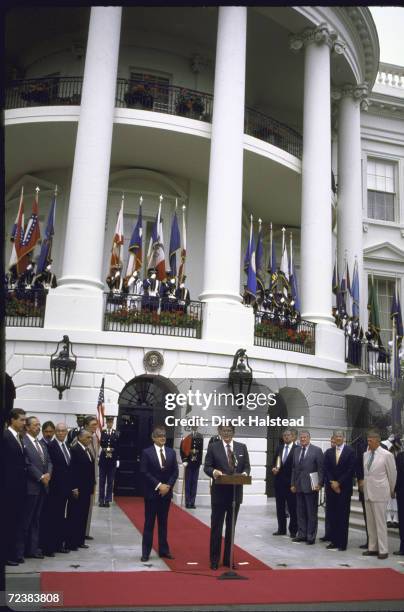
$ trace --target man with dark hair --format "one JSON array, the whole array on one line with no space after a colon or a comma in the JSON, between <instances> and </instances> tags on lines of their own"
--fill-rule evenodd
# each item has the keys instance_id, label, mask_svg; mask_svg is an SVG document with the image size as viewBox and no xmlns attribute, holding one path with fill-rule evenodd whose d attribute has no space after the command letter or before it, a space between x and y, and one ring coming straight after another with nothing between
<instances>
[{"instance_id":1,"label":"man with dark hair","mask_svg":"<svg viewBox=\"0 0 404 612\"><path fill-rule=\"evenodd\" d=\"M51 421L47 421L43 423L42 428L42 440L47 446L54 439L55 431L55 426L53 422Z\"/></svg>"},{"instance_id":2,"label":"man with dark hair","mask_svg":"<svg viewBox=\"0 0 404 612\"><path fill-rule=\"evenodd\" d=\"M50 539L50 531L49 527L52 520L50 513L49 495L45 495L40 518L40 531L39 544L42 551L45 556L53 557L54 553ZM49 448L55 434L55 424L51 421L45 421L42 426L42 437L40 442L46 445L49 454Z\"/></svg>"},{"instance_id":3,"label":"man with dark hair","mask_svg":"<svg viewBox=\"0 0 404 612\"><path fill-rule=\"evenodd\" d=\"M184 468L185 488L185 502L186 508L190 508L195 509L195 502L197 491L199 471L202 462L203 450L203 437L198 431L197 425L190 428L192 432L181 440L180 449L180 454Z\"/></svg>"},{"instance_id":4,"label":"man with dark hair","mask_svg":"<svg viewBox=\"0 0 404 612\"><path fill-rule=\"evenodd\" d=\"M156 517L158 522L158 534L159 556L163 558L173 559L169 547L167 536L168 517L174 484L178 477L178 466L175 451L166 446L166 431L164 427L154 427L152 434L153 445L143 450L141 458L140 471L144 478L144 491L145 519L142 543L142 562L148 562L152 547L153 534Z\"/></svg>"},{"instance_id":5,"label":"man with dark hair","mask_svg":"<svg viewBox=\"0 0 404 612\"><path fill-rule=\"evenodd\" d=\"M290 491L291 483L291 477L293 462L293 457L296 447L292 439L292 432L289 430L285 430L282 435L283 439L283 443L277 448L274 458L272 472L274 475L274 482L278 528L272 535L286 535L287 518L286 515L286 506L289 514L289 531L291 538L296 537L297 529L296 496Z\"/></svg>"},{"instance_id":6,"label":"man with dark hair","mask_svg":"<svg viewBox=\"0 0 404 612\"><path fill-rule=\"evenodd\" d=\"M309 431L300 431L300 449L295 450L292 470L291 485L291 491L297 495L297 512L298 532L296 538L292 538L294 542L305 542L308 544L314 544L316 539L318 519L318 495L323 483L323 454L321 449L310 442L311 437Z\"/></svg>"},{"instance_id":7,"label":"man with dark hair","mask_svg":"<svg viewBox=\"0 0 404 612\"><path fill-rule=\"evenodd\" d=\"M22 436L25 428L26 414L24 410L13 407L8 416L9 425L3 436L4 450L5 484L4 494L5 518L4 532L5 544L5 556L6 564L10 566L16 566L24 561L22 553L24 537L23 530L24 503L26 492L26 472L25 453L22 440Z\"/></svg>"},{"instance_id":8,"label":"man with dark hair","mask_svg":"<svg viewBox=\"0 0 404 612\"><path fill-rule=\"evenodd\" d=\"M52 478L50 482L49 493L49 514L50 518L48 527L49 533L49 551L54 552L65 553L69 552L66 545L67 536L66 511L66 507L72 491L71 472L71 454L66 444L67 432L67 427L65 423L57 423L55 431L55 437L48 447L53 466Z\"/></svg>"},{"instance_id":9,"label":"man with dark hair","mask_svg":"<svg viewBox=\"0 0 404 612\"><path fill-rule=\"evenodd\" d=\"M221 552L222 535L224 520L226 524L224 553L223 558L223 565L230 566L233 488L232 486L216 484L216 480L220 475L236 473L250 475L250 464L248 452L246 445L233 440L235 430L234 426L221 426L217 429L222 440L211 443L208 447L204 467L205 473L213 480L211 488L211 503L212 507L210 545L210 561L212 570L218 569ZM243 485L237 485L236 491L235 521L236 521L243 495Z\"/></svg>"},{"instance_id":10,"label":"man with dark hair","mask_svg":"<svg viewBox=\"0 0 404 612\"><path fill-rule=\"evenodd\" d=\"M67 436L67 440L66 442L69 447L70 447L76 438L80 429L84 427L84 425L85 415L79 414L77 414L76 417L77 427L70 429Z\"/></svg>"},{"instance_id":11,"label":"man with dark hair","mask_svg":"<svg viewBox=\"0 0 404 612\"><path fill-rule=\"evenodd\" d=\"M99 507L108 507L112 501L113 486L116 470L119 465L119 433L113 428L114 420L114 416L106 416L106 428L102 431L100 443L99 468Z\"/></svg>"},{"instance_id":12,"label":"man with dark hair","mask_svg":"<svg viewBox=\"0 0 404 612\"><path fill-rule=\"evenodd\" d=\"M399 529L400 541L400 546L398 551L394 551L393 555L404 556L404 451L400 451L396 456L397 479L396 484L396 494L397 500Z\"/></svg>"},{"instance_id":13,"label":"man with dark hair","mask_svg":"<svg viewBox=\"0 0 404 612\"><path fill-rule=\"evenodd\" d=\"M85 541L87 518L89 513L91 496L94 494L95 482L95 474L94 461L89 449L91 442L91 433L85 429L81 429L78 434L77 439L77 443L70 449L71 461L71 499L68 505L67 528L67 547L71 550L76 550L79 548L89 548Z\"/></svg>"},{"instance_id":14,"label":"man with dark hair","mask_svg":"<svg viewBox=\"0 0 404 612\"><path fill-rule=\"evenodd\" d=\"M345 444L345 436L343 431L339 430L334 430L333 435L335 445L326 451L324 457L324 478L326 493L326 507L329 524L329 534L330 542L326 549L333 550L345 551L347 547L348 537L350 507L353 488L353 479L355 474L356 460L355 453L353 449Z\"/></svg>"},{"instance_id":15,"label":"man with dark hair","mask_svg":"<svg viewBox=\"0 0 404 612\"><path fill-rule=\"evenodd\" d=\"M40 526L40 519L43 505L45 498L48 494L48 488L52 473L52 465L46 444L38 440L38 436L40 431L40 422L36 417L32 416L26 419L26 433L23 440L26 455L27 475L27 494L24 504L24 524L25 556L33 558L44 558L39 546Z\"/></svg>"}]
</instances>

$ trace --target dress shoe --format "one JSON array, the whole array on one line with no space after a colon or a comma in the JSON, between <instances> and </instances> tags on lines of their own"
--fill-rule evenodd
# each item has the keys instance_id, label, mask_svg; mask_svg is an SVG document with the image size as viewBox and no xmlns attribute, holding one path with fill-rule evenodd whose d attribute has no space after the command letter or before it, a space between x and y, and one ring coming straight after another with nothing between
<instances>
[{"instance_id":1,"label":"dress shoe","mask_svg":"<svg viewBox=\"0 0 404 612\"><path fill-rule=\"evenodd\" d=\"M377 551L371 551L367 550L362 553L363 556L378 556L379 554L379 552Z\"/></svg>"},{"instance_id":2,"label":"dress shoe","mask_svg":"<svg viewBox=\"0 0 404 612\"><path fill-rule=\"evenodd\" d=\"M388 554L388 553L377 554L378 559L382 560L387 559L389 555Z\"/></svg>"},{"instance_id":3,"label":"dress shoe","mask_svg":"<svg viewBox=\"0 0 404 612\"><path fill-rule=\"evenodd\" d=\"M68 550L71 551L77 551L78 549L78 547L76 546L69 546Z\"/></svg>"},{"instance_id":4,"label":"dress shoe","mask_svg":"<svg viewBox=\"0 0 404 612\"><path fill-rule=\"evenodd\" d=\"M294 538L292 538L293 543L294 542L304 542L308 539L307 538L303 538L298 536Z\"/></svg>"},{"instance_id":5,"label":"dress shoe","mask_svg":"<svg viewBox=\"0 0 404 612\"><path fill-rule=\"evenodd\" d=\"M210 567L212 571L213 570L217 570L218 568L218 564L216 563L211 563Z\"/></svg>"},{"instance_id":6,"label":"dress shoe","mask_svg":"<svg viewBox=\"0 0 404 612\"><path fill-rule=\"evenodd\" d=\"M103 502L99 502L98 506L101 508L105 507L105 503Z\"/></svg>"},{"instance_id":7,"label":"dress shoe","mask_svg":"<svg viewBox=\"0 0 404 612\"><path fill-rule=\"evenodd\" d=\"M110 507L110 503L109 502L105 502L104 505L105 508L109 508Z\"/></svg>"},{"instance_id":8,"label":"dress shoe","mask_svg":"<svg viewBox=\"0 0 404 612\"><path fill-rule=\"evenodd\" d=\"M323 542L330 542L330 539L329 538L324 536L324 537L319 538L320 541Z\"/></svg>"},{"instance_id":9,"label":"dress shoe","mask_svg":"<svg viewBox=\"0 0 404 612\"><path fill-rule=\"evenodd\" d=\"M339 546L338 551L346 551L347 550L346 547L340 547Z\"/></svg>"},{"instance_id":10,"label":"dress shoe","mask_svg":"<svg viewBox=\"0 0 404 612\"><path fill-rule=\"evenodd\" d=\"M275 536L282 536L286 535L286 532L276 531L275 533L274 531L272 535Z\"/></svg>"},{"instance_id":11,"label":"dress shoe","mask_svg":"<svg viewBox=\"0 0 404 612\"><path fill-rule=\"evenodd\" d=\"M193 503L192 505L190 505L191 510L192 509L196 509L196 507Z\"/></svg>"},{"instance_id":12,"label":"dress shoe","mask_svg":"<svg viewBox=\"0 0 404 612\"><path fill-rule=\"evenodd\" d=\"M296 532L294 533L290 533L290 538L292 538L292 539L296 537Z\"/></svg>"},{"instance_id":13,"label":"dress shoe","mask_svg":"<svg viewBox=\"0 0 404 612\"><path fill-rule=\"evenodd\" d=\"M149 556L142 556L141 558L141 562L145 562L149 561Z\"/></svg>"},{"instance_id":14,"label":"dress shoe","mask_svg":"<svg viewBox=\"0 0 404 612\"><path fill-rule=\"evenodd\" d=\"M7 566L18 566L18 561L11 560L7 560L6 563ZM217 570L217 567L216 568Z\"/></svg>"},{"instance_id":15,"label":"dress shoe","mask_svg":"<svg viewBox=\"0 0 404 612\"><path fill-rule=\"evenodd\" d=\"M92 540L95 539L91 536L85 536L85 540Z\"/></svg>"},{"instance_id":16,"label":"dress shoe","mask_svg":"<svg viewBox=\"0 0 404 612\"><path fill-rule=\"evenodd\" d=\"M22 557L18 558L17 559L18 564L21 564L25 562L25 559Z\"/></svg>"},{"instance_id":17,"label":"dress shoe","mask_svg":"<svg viewBox=\"0 0 404 612\"><path fill-rule=\"evenodd\" d=\"M307 540L306 543L308 545L313 545L315 544L315 540Z\"/></svg>"},{"instance_id":18,"label":"dress shoe","mask_svg":"<svg viewBox=\"0 0 404 612\"><path fill-rule=\"evenodd\" d=\"M165 554L160 554L159 556L160 558L164 558L172 560L176 559L175 558L171 553L167 553Z\"/></svg>"},{"instance_id":19,"label":"dress shoe","mask_svg":"<svg viewBox=\"0 0 404 612\"><path fill-rule=\"evenodd\" d=\"M49 557L55 557L55 553L51 552L46 552L45 551L44 556Z\"/></svg>"},{"instance_id":20,"label":"dress shoe","mask_svg":"<svg viewBox=\"0 0 404 612\"><path fill-rule=\"evenodd\" d=\"M393 555L400 556L404 556L404 551L398 550L399 551L395 551L394 550Z\"/></svg>"},{"instance_id":21,"label":"dress shoe","mask_svg":"<svg viewBox=\"0 0 404 612\"><path fill-rule=\"evenodd\" d=\"M44 559L44 555L43 555L40 553L35 553L37 554L29 555L25 555L26 558L43 559Z\"/></svg>"},{"instance_id":22,"label":"dress shoe","mask_svg":"<svg viewBox=\"0 0 404 612\"><path fill-rule=\"evenodd\" d=\"M69 553L70 551L70 549L68 548L62 547L56 550L58 551L55 552L62 553Z\"/></svg>"},{"instance_id":23,"label":"dress shoe","mask_svg":"<svg viewBox=\"0 0 404 612\"><path fill-rule=\"evenodd\" d=\"M338 547L332 543L331 543L326 546L327 551L328 550L338 550Z\"/></svg>"},{"instance_id":24,"label":"dress shoe","mask_svg":"<svg viewBox=\"0 0 404 612\"><path fill-rule=\"evenodd\" d=\"M394 525L392 521L387 521L387 526L388 528L392 528Z\"/></svg>"},{"instance_id":25,"label":"dress shoe","mask_svg":"<svg viewBox=\"0 0 404 612\"><path fill-rule=\"evenodd\" d=\"M89 548L89 545L85 544L83 544L78 546L80 547L78 548L87 549Z\"/></svg>"},{"instance_id":26,"label":"dress shoe","mask_svg":"<svg viewBox=\"0 0 404 612\"><path fill-rule=\"evenodd\" d=\"M367 550L368 548L368 544L364 544L359 546L360 549L364 549Z\"/></svg>"},{"instance_id":27,"label":"dress shoe","mask_svg":"<svg viewBox=\"0 0 404 612\"><path fill-rule=\"evenodd\" d=\"M234 562L230 567L230 562L223 562L223 566L226 567L230 568L234 570L237 569L236 565Z\"/></svg>"}]
</instances>

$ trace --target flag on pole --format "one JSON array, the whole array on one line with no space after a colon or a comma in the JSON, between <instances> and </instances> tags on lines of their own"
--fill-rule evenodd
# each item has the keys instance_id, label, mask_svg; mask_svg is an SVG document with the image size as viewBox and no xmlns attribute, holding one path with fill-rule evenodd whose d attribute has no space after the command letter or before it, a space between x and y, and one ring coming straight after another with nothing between
<instances>
[{"instance_id":1,"label":"flag on pole","mask_svg":"<svg viewBox=\"0 0 404 612\"><path fill-rule=\"evenodd\" d=\"M359 278L358 265L357 260L355 260L353 273L353 277L351 290L352 300L352 315L354 319L359 319L360 315L359 306Z\"/></svg>"},{"instance_id":2,"label":"flag on pole","mask_svg":"<svg viewBox=\"0 0 404 612\"><path fill-rule=\"evenodd\" d=\"M250 221L250 231L249 244L247 248L249 255L249 263L247 271L247 281L246 292L251 295L254 300L256 299L257 284L256 271L256 255L254 235L253 228L253 217L251 214Z\"/></svg>"},{"instance_id":3,"label":"flag on pole","mask_svg":"<svg viewBox=\"0 0 404 612\"><path fill-rule=\"evenodd\" d=\"M270 275L269 287L270 291L274 291L277 281L277 265L276 254L275 243L273 239L273 227L271 221L270 226L270 237L269 252L270 254L268 270L267 270Z\"/></svg>"},{"instance_id":4,"label":"flag on pole","mask_svg":"<svg viewBox=\"0 0 404 612\"><path fill-rule=\"evenodd\" d=\"M368 306L367 306L369 314L368 319L368 325L369 329L379 342L379 346L382 346L380 335L380 321L379 310L377 301L377 297L373 282L373 276L369 287Z\"/></svg>"},{"instance_id":5,"label":"flag on pole","mask_svg":"<svg viewBox=\"0 0 404 612\"><path fill-rule=\"evenodd\" d=\"M11 233L12 249L9 265L9 269L13 268L15 265L18 276L26 267L26 262L21 261L22 266L18 263L22 260L21 251L21 247L24 237L24 219L23 196L23 188L22 186L19 206L15 222Z\"/></svg>"},{"instance_id":6,"label":"flag on pole","mask_svg":"<svg viewBox=\"0 0 404 612\"><path fill-rule=\"evenodd\" d=\"M181 258L181 262L179 267L178 276L178 285L180 285L183 281L185 274L186 249L186 230L185 215L186 207L184 204L182 208L183 213L182 218L182 241Z\"/></svg>"},{"instance_id":7,"label":"flag on pole","mask_svg":"<svg viewBox=\"0 0 404 612\"><path fill-rule=\"evenodd\" d=\"M289 266L287 248L285 237L286 228L282 228L282 251L280 267L279 271L279 275L282 282L282 292L285 297L289 296L288 295L289 289Z\"/></svg>"},{"instance_id":8,"label":"flag on pole","mask_svg":"<svg viewBox=\"0 0 404 612\"><path fill-rule=\"evenodd\" d=\"M352 309L350 304L351 300L349 270L347 261L345 259L344 271L341 279L340 290L340 304L343 308L345 313L349 316L351 316Z\"/></svg>"},{"instance_id":9,"label":"flag on pole","mask_svg":"<svg viewBox=\"0 0 404 612\"><path fill-rule=\"evenodd\" d=\"M104 377L103 377L99 393L97 405L97 426L96 433L99 444L101 439L101 435L104 425L105 408L104 403L105 399L104 398Z\"/></svg>"},{"instance_id":10,"label":"flag on pole","mask_svg":"<svg viewBox=\"0 0 404 612\"><path fill-rule=\"evenodd\" d=\"M163 198L161 195L160 200L159 207L155 222L152 227L152 232L149 247L148 255L149 257L148 268L156 268L157 272L157 279L161 281L166 278L165 259L164 246L163 231L161 219L161 206Z\"/></svg>"},{"instance_id":11,"label":"flag on pole","mask_svg":"<svg viewBox=\"0 0 404 612\"><path fill-rule=\"evenodd\" d=\"M42 242L40 253L37 263L36 273L39 274L44 272L46 268L50 263L53 239L55 222L56 202L57 192L57 188L55 188L55 192L52 201L48 216L47 222L45 230L45 237Z\"/></svg>"},{"instance_id":12,"label":"flag on pole","mask_svg":"<svg viewBox=\"0 0 404 612\"><path fill-rule=\"evenodd\" d=\"M143 231L142 222L142 203L143 199L141 195L140 200L138 218L132 233L128 249L129 255L126 276L128 278L132 275L134 271L140 270L142 266L142 235Z\"/></svg>"},{"instance_id":13,"label":"flag on pole","mask_svg":"<svg viewBox=\"0 0 404 612\"><path fill-rule=\"evenodd\" d=\"M112 244L110 264L110 271L109 273L112 279L116 276L116 272L122 269L123 262L122 261L122 247L124 243L123 222L124 200L124 196L122 196L121 207L118 216L115 230Z\"/></svg>"},{"instance_id":14,"label":"flag on pole","mask_svg":"<svg viewBox=\"0 0 404 612\"><path fill-rule=\"evenodd\" d=\"M177 261L176 253L181 247L181 240L176 211L177 209L177 200L176 202L176 206L173 217L171 226L171 230L169 250L169 256L170 270L173 277L176 277L177 273Z\"/></svg>"},{"instance_id":15,"label":"flag on pole","mask_svg":"<svg viewBox=\"0 0 404 612\"><path fill-rule=\"evenodd\" d=\"M293 255L293 237L291 232L290 235L290 248L289 271L289 282L290 282L292 298L294 302L294 307L297 312L300 312L301 309L300 300L298 289L297 278Z\"/></svg>"},{"instance_id":16,"label":"flag on pole","mask_svg":"<svg viewBox=\"0 0 404 612\"><path fill-rule=\"evenodd\" d=\"M39 186L36 189L36 195L34 199L31 216L28 221L23 240L20 250L20 258L33 252L40 239L39 214L39 205L38 201L39 195Z\"/></svg>"},{"instance_id":17,"label":"flag on pole","mask_svg":"<svg viewBox=\"0 0 404 612\"><path fill-rule=\"evenodd\" d=\"M262 236L262 220L260 219L258 220L259 228L257 241L256 252L256 274L257 286L260 291L264 294L265 288L264 263L263 243Z\"/></svg>"}]
</instances>

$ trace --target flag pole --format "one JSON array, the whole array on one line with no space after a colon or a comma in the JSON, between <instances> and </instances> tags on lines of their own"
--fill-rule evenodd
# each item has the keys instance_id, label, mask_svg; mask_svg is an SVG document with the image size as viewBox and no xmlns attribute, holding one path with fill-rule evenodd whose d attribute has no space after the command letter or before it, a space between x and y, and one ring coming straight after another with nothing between
<instances>
[{"instance_id":1,"label":"flag pole","mask_svg":"<svg viewBox=\"0 0 404 612\"><path fill-rule=\"evenodd\" d=\"M272 273L273 262L272 259L272 252L273 234L273 226L271 221L270 223L270 238L269 242L270 258L270 276Z\"/></svg>"},{"instance_id":2,"label":"flag pole","mask_svg":"<svg viewBox=\"0 0 404 612\"><path fill-rule=\"evenodd\" d=\"M121 264L121 270L120 279L119 290L120 294L122 292L123 278L123 261L122 254L123 244L119 246L119 260ZM123 223L123 211L125 194L122 192L121 206L122 212L122 225Z\"/></svg>"}]
</instances>

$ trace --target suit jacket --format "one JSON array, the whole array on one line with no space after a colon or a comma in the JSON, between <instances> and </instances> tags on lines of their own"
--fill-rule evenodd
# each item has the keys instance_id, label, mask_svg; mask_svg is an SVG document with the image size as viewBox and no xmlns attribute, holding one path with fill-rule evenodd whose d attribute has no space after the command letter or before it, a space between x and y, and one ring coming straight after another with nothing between
<instances>
[{"instance_id":1,"label":"suit jacket","mask_svg":"<svg viewBox=\"0 0 404 612\"><path fill-rule=\"evenodd\" d=\"M106 429L101 432L100 446L99 465L103 465L105 466L114 464L119 458L119 433L114 429L108 434ZM107 451L108 447L111 450ZM111 454L111 457L106 456Z\"/></svg>"},{"instance_id":2,"label":"suit jacket","mask_svg":"<svg viewBox=\"0 0 404 612\"><path fill-rule=\"evenodd\" d=\"M278 473L274 477L274 483L275 489L279 488L290 487L292 471L294 454L299 447L294 443L290 449L286 460L284 464L280 463L280 469ZM282 444L278 446L275 454L273 463L273 467L277 467L278 457L279 457L281 463L285 444Z\"/></svg>"},{"instance_id":3,"label":"suit jacket","mask_svg":"<svg viewBox=\"0 0 404 612\"><path fill-rule=\"evenodd\" d=\"M222 441L209 443L205 460L204 471L207 475L213 479L213 470L219 470L224 474L232 474L224 445ZM234 473L245 473L249 475L251 470L248 452L246 445L239 442L233 441L233 451L236 461ZM229 485L220 485L213 480L211 488L211 500L212 504L228 503L233 497L233 487ZM239 484L236 488L236 503L242 503L243 495L243 486Z\"/></svg>"},{"instance_id":4,"label":"suit jacket","mask_svg":"<svg viewBox=\"0 0 404 612\"><path fill-rule=\"evenodd\" d=\"M23 497L26 492L27 471L25 456L25 452L13 435L8 429L3 434L4 452L5 474L5 494L8 495Z\"/></svg>"},{"instance_id":5,"label":"suit jacket","mask_svg":"<svg viewBox=\"0 0 404 612\"><path fill-rule=\"evenodd\" d=\"M36 447L26 434L23 438L23 442L26 456L27 476L27 493L30 495L38 495L43 491L48 491L48 486L45 486L41 481L41 475L48 473L52 475L53 466L49 455L47 445L40 440L38 441L44 454L44 460L43 462Z\"/></svg>"},{"instance_id":6,"label":"suit jacket","mask_svg":"<svg viewBox=\"0 0 404 612\"><path fill-rule=\"evenodd\" d=\"M397 478L396 485L396 489L397 497L404 500L404 451L402 451L397 454L396 459Z\"/></svg>"},{"instance_id":7,"label":"suit jacket","mask_svg":"<svg viewBox=\"0 0 404 612\"><path fill-rule=\"evenodd\" d=\"M356 458L355 451L350 447L345 444L339 458L338 465L336 462L336 448L331 448L327 449L324 455L324 482L327 490L331 490L330 481L336 481L340 484L341 492L340 494L352 495L353 485L353 478L355 474L356 464Z\"/></svg>"},{"instance_id":8,"label":"suit jacket","mask_svg":"<svg viewBox=\"0 0 404 612\"><path fill-rule=\"evenodd\" d=\"M71 461L68 466L64 455L57 440L55 439L50 443L48 448L53 467L52 477L50 482L49 491L50 495L65 497L69 496L73 487L72 488Z\"/></svg>"},{"instance_id":9,"label":"suit jacket","mask_svg":"<svg viewBox=\"0 0 404 612\"><path fill-rule=\"evenodd\" d=\"M164 468L160 467L160 464L154 444L142 451L140 466L140 471L143 475L144 483L144 497L149 500L158 499L161 497L156 488L159 483L170 485L170 490L165 497L172 498L173 487L179 475L177 460L175 451L164 445L164 449L166 460L166 464Z\"/></svg>"},{"instance_id":10,"label":"suit jacket","mask_svg":"<svg viewBox=\"0 0 404 612\"><path fill-rule=\"evenodd\" d=\"M88 454L81 446L79 442L70 449L71 459L71 489L78 489L80 495L87 495L91 496L93 492L95 484L95 475L94 460L89 458Z\"/></svg>"},{"instance_id":11,"label":"suit jacket","mask_svg":"<svg viewBox=\"0 0 404 612\"><path fill-rule=\"evenodd\" d=\"M310 473L317 472L318 474L319 485L323 486L323 470L324 456L321 448L311 444L306 449L305 456L302 462L299 463L300 456L302 451L302 447L298 448L294 453L292 470L291 485L296 487L296 491L299 493L313 493L310 478Z\"/></svg>"},{"instance_id":12,"label":"suit jacket","mask_svg":"<svg viewBox=\"0 0 404 612\"><path fill-rule=\"evenodd\" d=\"M397 471L394 457L390 452L380 447L376 449L373 462L368 470L368 463L371 455L371 451L365 452L363 458L364 480L364 496L366 501L377 502L387 502L390 498L395 489L397 476Z\"/></svg>"}]
</instances>

